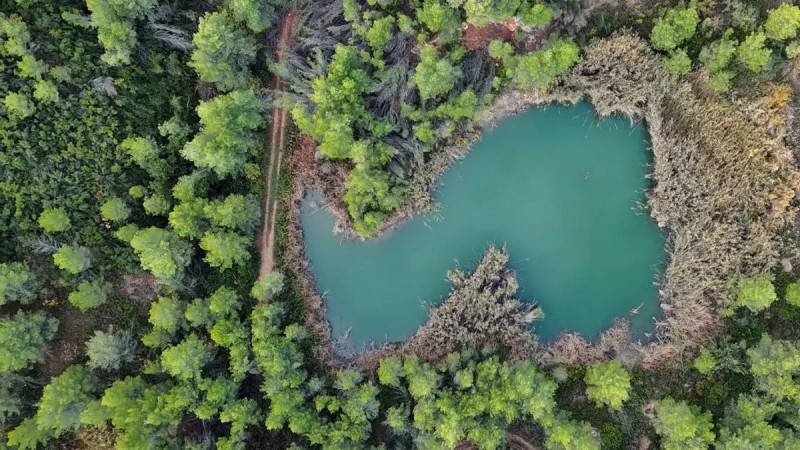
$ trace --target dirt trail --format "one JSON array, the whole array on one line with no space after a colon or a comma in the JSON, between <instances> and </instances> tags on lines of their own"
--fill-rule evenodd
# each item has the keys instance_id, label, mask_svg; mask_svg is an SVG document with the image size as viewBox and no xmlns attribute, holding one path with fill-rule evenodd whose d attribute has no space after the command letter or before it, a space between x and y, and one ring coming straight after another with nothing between
<instances>
[{"instance_id":1,"label":"dirt trail","mask_svg":"<svg viewBox=\"0 0 800 450\"><path fill-rule=\"evenodd\" d=\"M277 211L278 207L277 190L285 145L285 130L288 118L287 108L274 108L269 141L269 159L265 158L262 162L262 168L265 178L265 191L263 203L263 221L257 244L260 255L259 277L274 270L274 240ZM287 50L300 14L300 10L292 10L287 15L281 25L280 35L276 52L276 61L281 62ZM277 98L284 88L281 76L275 76L273 88Z\"/></svg>"}]
</instances>

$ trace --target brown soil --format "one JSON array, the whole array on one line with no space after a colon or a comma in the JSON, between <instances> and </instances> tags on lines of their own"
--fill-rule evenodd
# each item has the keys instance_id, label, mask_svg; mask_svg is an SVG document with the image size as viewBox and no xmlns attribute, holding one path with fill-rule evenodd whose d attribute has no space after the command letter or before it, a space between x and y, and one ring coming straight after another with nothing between
<instances>
[{"instance_id":1,"label":"brown soil","mask_svg":"<svg viewBox=\"0 0 800 450\"><path fill-rule=\"evenodd\" d=\"M492 40L502 40L508 42L514 41L517 27L516 21L512 18L504 22L491 23L480 27L472 24L465 23L463 27L463 35L462 40L467 49L471 51L482 49L487 47Z\"/></svg>"},{"instance_id":2,"label":"brown soil","mask_svg":"<svg viewBox=\"0 0 800 450\"><path fill-rule=\"evenodd\" d=\"M39 365L39 374L41 379L46 380L59 375L79 357L84 351L84 343L88 325L86 318L81 312L63 300L61 304L57 305L52 311L53 316L59 321L58 329L53 339L43 364Z\"/></svg>"},{"instance_id":3,"label":"brown soil","mask_svg":"<svg viewBox=\"0 0 800 450\"><path fill-rule=\"evenodd\" d=\"M277 188L285 145L285 131L288 120L288 109L281 107L273 109L273 119L270 132L269 159L262 162L262 168L265 178L265 192L263 204L263 219L262 228L258 234L258 249L260 253L260 260L259 277L274 270L274 237L278 203L277 198ZM281 25L280 36L276 52L276 61L280 62L284 57L300 14L300 10L292 10L287 15ZM274 82L274 90L277 96L282 91L284 86L280 76L276 76Z\"/></svg>"}]
</instances>

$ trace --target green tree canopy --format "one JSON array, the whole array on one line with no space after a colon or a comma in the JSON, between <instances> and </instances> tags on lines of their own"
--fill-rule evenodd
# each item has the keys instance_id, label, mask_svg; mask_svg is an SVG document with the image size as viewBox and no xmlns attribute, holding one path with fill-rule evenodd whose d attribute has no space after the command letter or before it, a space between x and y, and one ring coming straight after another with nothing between
<instances>
[{"instance_id":1,"label":"green tree canopy","mask_svg":"<svg viewBox=\"0 0 800 450\"><path fill-rule=\"evenodd\" d=\"M261 206L260 201L256 196L252 195L231 194L221 201L217 200L209 202L204 206L204 213L212 225L218 227L222 227L241 231L248 234L253 232L259 221L261 214Z\"/></svg>"},{"instance_id":2,"label":"green tree canopy","mask_svg":"<svg viewBox=\"0 0 800 450\"><path fill-rule=\"evenodd\" d=\"M283 290L284 282L284 275L280 272L274 271L266 274L258 279L251 289L251 295L257 300L265 302L273 299Z\"/></svg>"},{"instance_id":3,"label":"green tree canopy","mask_svg":"<svg viewBox=\"0 0 800 450\"><path fill-rule=\"evenodd\" d=\"M96 330L91 338L86 342L86 353L89 358L88 366L95 369L112 370L118 370L124 363L131 362L135 358L136 346L136 342L132 337L130 331L114 331L111 329L107 332L100 330Z\"/></svg>"},{"instance_id":4,"label":"green tree canopy","mask_svg":"<svg viewBox=\"0 0 800 450\"><path fill-rule=\"evenodd\" d=\"M791 305L796 306L800 306L800 282L793 282L787 285L785 295L785 301ZM2 281L0 281L0 286L2 285ZM0 287L0 292L2 291L2 288ZM2 272L1 268L0 272ZM0 297L2 297L1 293Z\"/></svg>"},{"instance_id":5,"label":"green tree canopy","mask_svg":"<svg viewBox=\"0 0 800 450\"><path fill-rule=\"evenodd\" d=\"M478 26L485 25L491 22L506 20L514 15L522 3L522 0L467 0L462 3L466 14L467 22Z\"/></svg>"},{"instance_id":6,"label":"green tree canopy","mask_svg":"<svg viewBox=\"0 0 800 450\"><path fill-rule=\"evenodd\" d=\"M130 210L123 200L115 196L116 197L111 197L102 204L100 210L102 218L111 221L124 221L130 214Z\"/></svg>"},{"instance_id":7,"label":"green tree canopy","mask_svg":"<svg viewBox=\"0 0 800 450\"><path fill-rule=\"evenodd\" d=\"M677 402L673 399L667 398L656 403L655 410L656 416L653 422L653 426L662 439L662 449L667 450L707 450L715 438L710 412L701 412L684 402Z\"/></svg>"},{"instance_id":8,"label":"green tree canopy","mask_svg":"<svg viewBox=\"0 0 800 450\"><path fill-rule=\"evenodd\" d=\"M391 211L399 207L402 201L403 190L397 179L384 170L378 169L368 169L356 168L350 174L346 183L347 191L344 197L350 216L355 220L354 227L361 236L372 236L382 225L385 219L385 211Z\"/></svg>"},{"instance_id":9,"label":"green tree canopy","mask_svg":"<svg viewBox=\"0 0 800 450\"><path fill-rule=\"evenodd\" d=\"M202 81L216 83L222 90L227 91L245 88L251 76L249 66L256 54L256 43L254 37L247 32L239 28L233 20L224 12L209 12L199 20L198 29L193 38L194 49L189 65L195 69Z\"/></svg>"},{"instance_id":10,"label":"green tree canopy","mask_svg":"<svg viewBox=\"0 0 800 450\"><path fill-rule=\"evenodd\" d=\"M679 49L669 54L671 55L663 59L665 69L676 79L691 72L692 66L692 61L684 49Z\"/></svg>"},{"instance_id":11,"label":"green tree canopy","mask_svg":"<svg viewBox=\"0 0 800 450\"><path fill-rule=\"evenodd\" d=\"M762 72L769 61L772 53L770 49L766 47L766 35L760 32L756 32L747 36L737 49L737 58L746 68L753 72L757 73Z\"/></svg>"},{"instance_id":12,"label":"green tree canopy","mask_svg":"<svg viewBox=\"0 0 800 450\"><path fill-rule=\"evenodd\" d=\"M56 266L72 274L78 274L88 269L91 265L91 257L89 249L82 246L64 245L53 255L53 259Z\"/></svg>"},{"instance_id":13,"label":"green tree canopy","mask_svg":"<svg viewBox=\"0 0 800 450\"><path fill-rule=\"evenodd\" d=\"M0 263L0 306L10 302L19 302L23 304L28 304L35 297L37 284L35 274L30 271L27 266L21 263L13 262L11 263Z\"/></svg>"},{"instance_id":14,"label":"green tree canopy","mask_svg":"<svg viewBox=\"0 0 800 450\"><path fill-rule=\"evenodd\" d=\"M774 401L782 401L787 399L800 404L800 384L796 380L800 375L800 350L795 343L772 339L769 335L764 334L758 344L746 351L751 363L750 371L755 379L755 387Z\"/></svg>"},{"instance_id":15,"label":"green tree canopy","mask_svg":"<svg viewBox=\"0 0 800 450\"><path fill-rule=\"evenodd\" d=\"M210 362L214 356L213 346L201 339L196 334L191 334L183 341L171 347L165 349L161 355L161 363L165 371L176 378L200 380L204 366Z\"/></svg>"},{"instance_id":16,"label":"green tree canopy","mask_svg":"<svg viewBox=\"0 0 800 450\"><path fill-rule=\"evenodd\" d=\"M734 298L733 301L733 306L738 307L745 307L755 313L763 310L767 308L778 298L774 287L768 275L761 275L749 278L740 277L731 281L730 284Z\"/></svg>"},{"instance_id":17,"label":"green tree canopy","mask_svg":"<svg viewBox=\"0 0 800 450\"><path fill-rule=\"evenodd\" d=\"M81 365L72 365L45 387L35 415L35 420L38 428L46 432L49 436L58 437L66 432L78 430L80 424L80 416L83 410L92 399L97 385L89 369Z\"/></svg>"},{"instance_id":18,"label":"green tree canopy","mask_svg":"<svg viewBox=\"0 0 800 450\"><path fill-rule=\"evenodd\" d=\"M587 385L587 396L599 406L605 405L613 410L617 410L621 408L624 402L628 399L631 386L629 373L622 366L619 360L615 360L604 363L599 363L588 368L585 377L585 381Z\"/></svg>"},{"instance_id":19,"label":"green tree canopy","mask_svg":"<svg viewBox=\"0 0 800 450\"><path fill-rule=\"evenodd\" d=\"M96 307L106 302L111 286L107 283L100 281L82 281L79 285L77 290L69 294L68 301L74 306L83 311Z\"/></svg>"},{"instance_id":20,"label":"green tree canopy","mask_svg":"<svg viewBox=\"0 0 800 450\"><path fill-rule=\"evenodd\" d=\"M129 64L132 51L136 44L136 33L134 29L134 21L143 17L153 10L157 4L157 0L86 0L86 4L91 13L91 24L98 29L98 39L105 49L105 53L101 57L103 61L112 66Z\"/></svg>"},{"instance_id":21,"label":"green tree canopy","mask_svg":"<svg viewBox=\"0 0 800 450\"><path fill-rule=\"evenodd\" d=\"M249 248L252 244L250 239L237 233L220 231L210 231L205 233L201 239L199 244L202 249L206 251L206 255L203 260L207 262L213 267L216 267L223 271L230 268L235 264L239 265L243 264L249 260L251 256Z\"/></svg>"},{"instance_id":22,"label":"green tree canopy","mask_svg":"<svg viewBox=\"0 0 800 450\"><path fill-rule=\"evenodd\" d=\"M173 232L155 227L151 227L136 232L130 242L131 247L140 258L141 266L159 278L170 278L179 276L191 260L193 249L189 244L180 240Z\"/></svg>"},{"instance_id":23,"label":"green tree canopy","mask_svg":"<svg viewBox=\"0 0 800 450\"><path fill-rule=\"evenodd\" d=\"M450 92L453 88L456 82L462 75L461 69L455 66L446 58L441 58L436 47L427 45L420 48L420 61L416 68L411 80L419 90L420 96L423 101L440 97Z\"/></svg>"},{"instance_id":24,"label":"green tree canopy","mask_svg":"<svg viewBox=\"0 0 800 450\"><path fill-rule=\"evenodd\" d=\"M278 11L283 5L279 0L230 0L229 4L232 16L237 20L245 23L250 30L255 33L260 33L271 27L275 22Z\"/></svg>"},{"instance_id":25,"label":"green tree canopy","mask_svg":"<svg viewBox=\"0 0 800 450\"><path fill-rule=\"evenodd\" d=\"M656 49L666 51L672 50L691 38L694 34L697 26L700 22L696 8L674 8L667 11L664 17L657 20L651 32L651 42Z\"/></svg>"},{"instance_id":26,"label":"green tree canopy","mask_svg":"<svg viewBox=\"0 0 800 450\"><path fill-rule=\"evenodd\" d=\"M261 127L264 121L263 113L266 108L266 103L251 90L242 90L219 96L209 101L201 102L197 109L201 125L201 131L182 150L182 155L200 168L210 168L222 178L237 174L243 169L248 157L258 144L258 138L254 131Z\"/></svg>"},{"instance_id":27,"label":"green tree canopy","mask_svg":"<svg viewBox=\"0 0 800 450\"><path fill-rule=\"evenodd\" d=\"M59 92L56 84L48 80L39 80L35 82L34 87L33 97L37 100L43 103L57 103L60 98Z\"/></svg>"},{"instance_id":28,"label":"green tree canopy","mask_svg":"<svg viewBox=\"0 0 800 450\"><path fill-rule=\"evenodd\" d=\"M208 203L205 199L193 199L175 205L169 215L169 223L175 233L182 238L194 239L200 237L207 226L204 221L204 209Z\"/></svg>"},{"instance_id":29,"label":"green tree canopy","mask_svg":"<svg viewBox=\"0 0 800 450\"><path fill-rule=\"evenodd\" d=\"M787 3L783 3L779 7L769 11L764 27L766 35L769 39L776 41L785 41L793 38L797 36L798 29L800 29L800 7Z\"/></svg>"},{"instance_id":30,"label":"green tree canopy","mask_svg":"<svg viewBox=\"0 0 800 450\"><path fill-rule=\"evenodd\" d=\"M528 53L518 58L516 69L516 76L517 82L522 90L538 89L543 91L547 89L557 77L566 73L579 59L579 48L573 41L564 39L557 39L548 43L544 49Z\"/></svg>"},{"instance_id":31,"label":"green tree canopy","mask_svg":"<svg viewBox=\"0 0 800 450\"><path fill-rule=\"evenodd\" d=\"M14 15L7 17L4 15L0 15L0 35L4 35L5 39L2 40L2 49L8 56L24 56L28 51L28 44L30 43L31 37L27 26L20 16Z\"/></svg>"},{"instance_id":32,"label":"green tree canopy","mask_svg":"<svg viewBox=\"0 0 800 450\"><path fill-rule=\"evenodd\" d=\"M68 230L71 228L71 223L66 211L62 208L48 208L43 211L39 217L38 222L40 226L47 234L51 234Z\"/></svg>"},{"instance_id":33,"label":"green tree canopy","mask_svg":"<svg viewBox=\"0 0 800 450\"><path fill-rule=\"evenodd\" d=\"M46 316L40 313L19 312L13 316L0 319L0 373L4 373L24 369L41 360L48 343L53 337L58 327L58 320Z\"/></svg>"},{"instance_id":34,"label":"green tree canopy","mask_svg":"<svg viewBox=\"0 0 800 450\"><path fill-rule=\"evenodd\" d=\"M20 120L25 119L33 115L36 109L28 96L23 93L9 92L3 100L3 104L5 105L9 116Z\"/></svg>"}]
</instances>

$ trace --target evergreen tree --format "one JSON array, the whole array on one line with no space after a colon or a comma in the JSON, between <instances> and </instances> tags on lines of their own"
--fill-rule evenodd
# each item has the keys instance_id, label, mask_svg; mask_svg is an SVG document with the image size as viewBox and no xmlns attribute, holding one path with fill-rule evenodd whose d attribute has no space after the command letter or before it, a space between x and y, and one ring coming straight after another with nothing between
<instances>
[{"instance_id":1,"label":"evergreen tree","mask_svg":"<svg viewBox=\"0 0 800 450\"><path fill-rule=\"evenodd\" d=\"M245 88L251 76L249 66L256 54L256 43L254 38L248 33L238 28L228 15L223 12L211 12L200 18L197 31L193 38L194 49L189 65L195 69L202 81L216 83L223 91L228 91ZM234 7L235 11L242 11ZM259 26L264 24L255 23Z\"/></svg>"},{"instance_id":2,"label":"evergreen tree","mask_svg":"<svg viewBox=\"0 0 800 450\"><path fill-rule=\"evenodd\" d=\"M127 219L130 214L130 210L122 199L115 197L111 197L102 204L100 210L102 218L106 220L119 222Z\"/></svg>"},{"instance_id":3,"label":"evergreen tree","mask_svg":"<svg viewBox=\"0 0 800 450\"><path fill-rule=\"evenodd\" d=\"M36 294L37 282L34 274L24 264L13 262L11 263L0 263L0 306L10 302L19 302L23 304L28 304L34 299Z\"/></svg>"},{"instance_id":4,"label":"evergreen tree","mask_svg":"<svg viewBox=\"0 0 800 450\"><path fill-rule=\"evenodd\" d=\"M232 268L234 264L239 265L246 263L251 257L249 249L252 240L244 236L234 233L218 231L209 231L204 234L199 244L202 249L206 251L206 255L203 260L207 262L213 267L217 267L222 271Z\"/></svg>"},{"instance_id":5,"label":"evergreen tree","mask_svg":"<svg viewBox=\"0 0 800 450\"><path fill-rule=\"evenodd\" d=\"M769 11L764 27L766 35L769 39L776 41L785 41L796 37L797 33L800 28L800 7L787 3L783 3L779 7Z\"/></svg>"},{"instance_id":6,"label":"evergreen tree","mask_svg":"<svg viewBox=\"0 0 800 450\"><path fill-rule=\"evenodd\" d=\"M706 450L716 437L712 431L711 413L707 412L700 412L696 407L692 407L684 402L678 402L669 398L657 402L655 408L656 417L653 421L653 425L656 431L662 438L662 449L667 450Z\"/></svg>"},{"instance_id":7,"label":"evergreen tree","mask_svg":"<svg viewBox=\"0 0 800 450\"><path fill-rule=\"evenodd\" d=\"M207 102L201 102L197 109L202 128L192 141L186 144L182 151L182 155L191 161L198 167L211 169L223 178L239 173L244 167L248 157L258 144L258 138L254 131L262 126L264 119L263 115L266 105L252 90L230 92L230 94L219 96Z\"/></svg>"},{"instance_id":8,"label":"evergreen tree","mask_svg":"<svg viewBox=\"0 0 800 450\"><path fill-rule=\"evenodd\" d=\"M41 360L48 343L53 337L58 327L58 320L51 318L47 318L44 314L36 313L19 312L13 316L0 319L0 373L4 373L24 369Z\"/></svg>"},{"instance_id":9,"label":"evergreen tree","mask_svg":"<svg viewBox=\"0 0 800 450\"><path fill-rule=\"evenodd\" d=\"M91 24L98 29L98 39L106 51L102 56L102 60L112 66L129 64L132 51L136 44L136 33L134 29L134 21L143 17L153 10L157 4L157 0L86 0L86 5L91 12Z\"/></svg>"},{"instance_id":10,"label":"evergreen tree","mask_svg":"<svg viewBox=\"0 0 800 450\"><path fill-rule=\"evenodd\" d=\"M604 363L599 363L588 368L585 377L585 381L587 385L587 396L599 406L605 405L614 410L621 409L622 405L628 399L631 386L629 373L622 366L619 360L614 360Z\"/></svg>"},{"instance_id":11,"label":"evergreen tree","mask_svg":"<svg viewBox=\"0 0 800 450\"><path fill-rule=\"evenodd\" d=\"M68 245L64 245L53 255L53 259L56 266L63 270L76 275L88 269L91 265L91 258L89 249L84 247Z\"/></svg>"},{"instance_id":12,"label":"evergreen tree","mask_svg":"<svg viewBox=\"0 0 800 450\"><path fill-rule=\"evenodd\" d=\"M651 32L650 38L653 45L657 50L669 51L674 49L691 38L694 34L697 26L700 22L696 8L674 8L667 11L664 17L657 20Z\"/></svg>"},{"instance_id":13,"label":"evergreen tree","mask_svg":"<svg viewBox=\"0 0 800 450\"><path fill-rule=\"evenodd\" d=\"M209 344L199 338L195 334L191 334L184 340L178 344L165 349L161 355L161 363L165 371L176 378L188 380L200 380L204 366L210 362L214 356L213 347Z\"/></svg>"},{"instance_id":14,"label":"evergreen tree","mask_svg":"<svg viewBox=\"0 0 800 450\"><path fill-rule=\"evenodd\" d=\"M135 253L139 255L142 267L151 272L158 278L170 278L180 276L183 270L191 260L193 249L189 244L181 240L173 232L155 227L151 227L136 232L131 239L130 244Z\"/></svg>"},{"instance_id":15,"label":"evergreen tree","mask_svg":"<svg viewBox=\"0 0 800 450\"><path fill-rule=\"evenodd\" d=\"M85 281L80 283L77 290L69 294L68 301L83 312L87 310L98 306L106 302L111 286L107 283L100 281Z\"/></svg>"},{"instance_id":16,"label":"evergreen tree","mask_svg":"<svg viewBox=\"0 0 800 450\"><path fill-rule=\"evenodd\" d=\"M86 353L89 358L88 366L95 369L112 370L117 370L125 363L133 361L136 351L136 343L129 331L121 331L115 332L111 329L107 332L96 330L91 338L86 342Z\"/></svg>"}]
</instances>

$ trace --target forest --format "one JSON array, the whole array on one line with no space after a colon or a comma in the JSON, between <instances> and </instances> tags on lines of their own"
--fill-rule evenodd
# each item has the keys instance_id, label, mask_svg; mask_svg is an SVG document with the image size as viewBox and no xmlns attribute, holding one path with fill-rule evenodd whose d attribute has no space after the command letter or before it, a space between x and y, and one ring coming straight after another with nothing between
<instances>
[{"instance_id":1,"label":"forest","mask_svg":"<svg viewBox=\"0 0 800 450\"><path fill-rule=\"evenodd\" d=\"M633 449L800 449L800 270L796 192L800 192L800 6L793 0L7 0L0 2L0 448L19 449ZM517 282L504 249L488 248L475 271L450 271L451 292L414 337L357 355L338 355L302 247L297 207L306 190L320 191L347 239L374 239L414 214L437 208L431 192L451 161L464 156L485 125L537 104L589 100L600 115L621 114L646 124L654 157L648 212L670 235L670 256L658 298L664 313L650 343L632 343L621 325L593 343L574 333L546 346L530 332L540 312L517 298Z\"/></svg>"}]
</instances>

